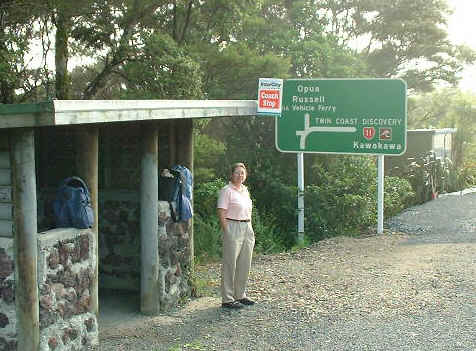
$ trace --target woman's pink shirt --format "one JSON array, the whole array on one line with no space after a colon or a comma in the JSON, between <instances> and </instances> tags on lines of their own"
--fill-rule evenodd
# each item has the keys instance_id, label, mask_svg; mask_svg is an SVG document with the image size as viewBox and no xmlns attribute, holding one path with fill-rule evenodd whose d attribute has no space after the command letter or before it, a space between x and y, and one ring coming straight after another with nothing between
<instances>
[{"instance_id":1,"label":"woman's pink shirt","mask_svg":"<svg viewBox=\"0 0 476 351\"><path fill-rule=\"evenodd\" d=\"M249 194L248 189L242 184L243 190L241 191L237 190L230 182L228 185L221 189L219 195L217 203L217 208L223 209L226 211L224 217L237 220L247 220L251 219L252 207L252 201Z\"/></svg>"}]
</instances>

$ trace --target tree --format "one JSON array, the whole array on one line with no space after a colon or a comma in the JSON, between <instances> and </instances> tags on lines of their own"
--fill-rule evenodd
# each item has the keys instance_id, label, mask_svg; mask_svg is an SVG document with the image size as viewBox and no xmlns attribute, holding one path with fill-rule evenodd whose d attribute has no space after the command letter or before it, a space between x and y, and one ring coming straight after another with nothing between
<instances>
[{"instance_id":1,"label":"tree","mask_svg":"<svg viewBox=\"0 0 476 351\"><path fill-rule=\"evenodd\" d=\"M71 36L97 59L100 64L92 67L99 70L95 71L94 78L89 82L83 93L83 99L92 99L102 89L107 85L107 81L116 68L135 58L137 51L143 48L143 43L140 35L142 31L152 30L155 26L153 21L155 13L163 6L165 2L149 0L138 1L130 0L111 0L102 2L94 1L88 12L82 13L81 18L76 27L72 28Z\"/></svg>"},{"instance_id":2,"label":"tree","mask_svg":"<svg viewBox=\"0 0 476 351\"><path fill-rule=\"evenodd\" d=\"M306 0L300 1L278 0L217 0L207 1L181 0L163 1L151 0L113 0L103 1L87 0L76 3L64 0L39 1L23 0L11 0L2 2L3 30L2 51L17 54L3 54L3 89L10 86L3 96L12 101L12 77L18 76L18 67L12 69L27 49L33 34L38 33L45 43L50 42L55 46L55 60L54 79L57 98L70 97L71 80L69 76L71 59L90 58L83 70L89 77L81 97L85 99L95 98L102 89L107 89L108 81L129 62L135 61L144 47L144 39L153 33L160 36L169 35L176 44L184 49L184 55L201 64L208 97L220 92L219 84L229 84L229 78L208 74L208 61L218 62L228 49L230 59L233 50L243 58L245 53L250 62L256 61L251 57L266 57L289 65L287 77L401 77L407 80L409 87L416 90L430 90L435 82L444 81L454 84L464 63L473 62L475 57L473 51L465 47L451 45L447 40L444 28L449 11L445 0L354 0ZM48 91L49 70L42 67L45 82L40 82ZM32 98L27 89L39 90L35 82L31 87L26 86L24 98ZM21 70L26 74L38 77L34 71ZM12 35L14 23L18 23L16 35ZM32 79L22 79L26 85L31 84ZM54 33L54 39L46 33Z\"/></svg>"},{"instance_id":3,"label":"tree","mask_svg":"<svg viewBox=\"0 0 476 351\"><path fill-rule=\"evenodd\" d=\"M201 64L204 75L205 90L208 98L213 99L257 99L257 86L259 77L267 76L270 77L287 77L290 63L288 58L278 57L270 53L266 54L262 54L242 43L232 43L221 50L213 47L202 47L201 54L197 59Z\"/></svg>"},{"instance_id":4,"label":"tree","mask_svg":"<svg viewBox=\"0 0 476 351\"><path fill-rule=\"evenodd\" d=\"M1 98L0 102L5 104L18 102L15 90L23 88L26 96L31 90L27 88L35 85L36 80L35 72L28 69L28 63L25 59L25 54L28 47L34 38L33 24L35 17L31 15L31 5L28 1L16 0L9 0L0 2L0 90Z\"/></svg>"},{"instance_id":5,"label":"tree","mask_svg":"<svg viewBox=\"0 0 476 351\"><path fill-rule=\"evenodd\" d=\"M297 78L340 77L353 77L366 75L365 63L350 48L340 43L334 36L329 34L326 30L328 19L317 12L318 4L314 1L299 1L266 0L258 2L254 13L243 18L243 24L235 34L236 41L245 42L262 54L270 54L289 59L291 63L288 76Z\"/></svg>"},{"instance_id":6,"label":"tree","mask_svg":"<svg viewBox=\"0 0 476 351\"><path fill-rule=\"evenodd\" d=\"M431 91L436 83L445 82L455 85L458 80L458 74L463 68L464 64L475 62L475 53L467 47L452 45L448 40L445 28L447 19L450 12L446 0L383 0L379 1L371 0L350 1L344 0L328 0L320 5L321 11L330 21L330 32L343 43L358 47L358 52L368 65L370 76L387 78L398 77L405 79L410 89L417 91Z\"/></svg>"},{"instance_id":7,"label":"tree","mask_svg":"<svg viewBox=\"0 0 476 351\"><path fill-rule=\"evenodd\" d=\"M171 38L166 34L154 33L143 38L144 46L141 52L136 53L134 60L128 61L117 73L123 77L125 87L120 98L147 99L198 99L203 97L202 88L202 72L200 66Z\"/></svg>"}]
</instances>

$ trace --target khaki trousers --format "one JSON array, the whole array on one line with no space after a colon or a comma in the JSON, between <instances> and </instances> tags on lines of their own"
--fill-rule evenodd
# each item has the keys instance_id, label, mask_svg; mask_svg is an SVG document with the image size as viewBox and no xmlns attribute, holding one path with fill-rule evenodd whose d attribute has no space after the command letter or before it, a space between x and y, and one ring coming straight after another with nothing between
<instances>
[{"instance_id":1,"label":"khaki trousers","mask_svg":"<svg viewBox=\"0 0 476 351\"><path fill-rule=\"evenodd\" d=\"M240 222L227 220L227 229L224 234L223 239L223 254L221 280L222 303L235 301L246 297L245 292L249 274L252 259L252 255L255 242L254 232L252 228L251 222Z\"/></svg>"}]
</instances>

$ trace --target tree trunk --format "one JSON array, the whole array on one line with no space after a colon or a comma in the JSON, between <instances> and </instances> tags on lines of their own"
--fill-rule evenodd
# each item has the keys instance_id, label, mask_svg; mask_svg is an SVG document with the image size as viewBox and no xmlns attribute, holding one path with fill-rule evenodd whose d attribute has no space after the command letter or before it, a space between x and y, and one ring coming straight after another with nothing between
<instances>
[{"instance_id":1,"label":"tree trunk","mask_svg":"<svg viewBox=\"0 0 476 351\"><path fill-rule=\"evenodd\" d=\"M68 39L71 28L71 20L65 13L63 9L58 8L58 14L56 18L56 35L55 54L56 76L56 99L66 100L70 98L69 80L69 76L67 67L69 55L68 46Z\"/></svg>"}]
</instances>

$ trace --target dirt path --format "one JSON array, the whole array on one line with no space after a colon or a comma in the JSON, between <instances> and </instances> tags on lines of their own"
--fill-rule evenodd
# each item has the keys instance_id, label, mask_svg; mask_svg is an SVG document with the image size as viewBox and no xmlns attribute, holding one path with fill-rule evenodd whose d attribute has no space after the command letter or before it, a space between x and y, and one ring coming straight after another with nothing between
<instances>
[{"instance_id":1,"label":"dirt path","mask_svg":"<svg viewBox=\"0 0 476 351\"><path fill-rule=\"evenodd\" d=\"M339 237L327 240L297 252L258 257L254 260L248 294L259 302L256 306L238 311L229 312L220 309L219 286L219 264L199 268L200 281L209 283L202 288L206 296L190 301L185 307L157 317L143 317L132 310L118 312L111 317L100 321L100 350L167 350L416 350L476 350L476 193L463 196L448 196L408 210L390 221L384 235L372 235L360 238Z\"/></svg>"}]
</instances>

